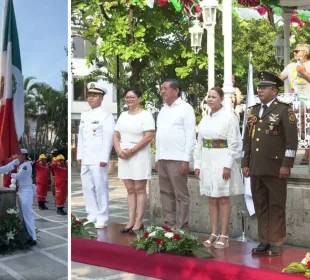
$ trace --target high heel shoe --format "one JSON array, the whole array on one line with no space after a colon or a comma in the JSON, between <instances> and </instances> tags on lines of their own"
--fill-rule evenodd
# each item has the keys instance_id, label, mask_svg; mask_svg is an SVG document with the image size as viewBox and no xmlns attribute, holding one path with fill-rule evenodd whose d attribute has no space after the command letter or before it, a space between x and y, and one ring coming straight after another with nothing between
<instances>
[{"instance_id":1,"label":"high heel shoe","mask_svg":"<svg viewBox=\"0 0 310 280\"><path fill-rule=\"evenodd\" d=\"M131 229L128 233L131 234L135 234L139 231L144 229L144 224L142 223L140 227L138 228L140 229L134 230Z\"/></svg>"},{"instance_id":2,"label":"high heel shoe","mask_svg":"<svg viewBox=\"0 0 310 280\"><path fill-rule=\"evenodd\" d=\"M132 227L128 228L125 227L120 230L121 233L129 233L134 226L134 224Z\"/></svg>"}]
</instances>

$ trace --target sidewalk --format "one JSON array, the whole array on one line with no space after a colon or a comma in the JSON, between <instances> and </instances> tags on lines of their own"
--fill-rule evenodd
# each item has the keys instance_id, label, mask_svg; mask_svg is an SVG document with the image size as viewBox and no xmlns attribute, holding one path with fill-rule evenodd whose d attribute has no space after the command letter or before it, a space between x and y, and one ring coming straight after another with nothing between
<instances>
[{"instance_id":1,"label":"sidewalk","mask_svg":"<svg viewBox=\"0 0 310 280\"><path fill-rule=\"evenodd\" d=\"M38 234L38 244L30 249L23 251L16 251L10 255L0 255L0 280L68 280L68 258L67 254L68 250L67 242L68 244L67 232L68 216L61 216L56 214L56 208L54 204L54 198L51 192L49 192L47 200L50 202L46 204L49 210L40 211L35 200L33 204L33 209L36 227L40 230ZM65 205L65 210L67 209L67 205Z\"/></svg>"}]
</instances>

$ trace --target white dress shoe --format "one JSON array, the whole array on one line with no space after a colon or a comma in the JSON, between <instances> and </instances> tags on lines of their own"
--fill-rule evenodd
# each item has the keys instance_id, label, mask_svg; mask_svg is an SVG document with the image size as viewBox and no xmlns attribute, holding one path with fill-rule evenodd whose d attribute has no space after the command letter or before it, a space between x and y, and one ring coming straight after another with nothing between
<instances>
[{"instance_id":1,"label":"white dress shoe","mask_svg":"<svg viewBox=\"0 0 310 280\"><path fill-rule=\"evenodd\" d=\"M96 217L89 215L88 214L87 219L88 221L92 223L96 223Z\"/></svg>"},{"instance_id":2,"label":"white dress shoe","mask_svg":"<svg viewBox=\"0 0 310 280\"><path fill-rule=\"evenodd\" d=\"M96 228L105 228L107 225L107 223L103 222L96 222L95 225Z\"/></svg>"}]
</instances>

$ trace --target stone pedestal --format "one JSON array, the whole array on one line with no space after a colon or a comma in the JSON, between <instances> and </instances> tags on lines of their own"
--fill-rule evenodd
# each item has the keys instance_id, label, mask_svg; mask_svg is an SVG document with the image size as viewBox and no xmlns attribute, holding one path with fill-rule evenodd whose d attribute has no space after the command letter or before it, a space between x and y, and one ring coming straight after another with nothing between
<instances>
[{"instance_id":1,"label":"stone pedestal","mask_svg":"<svg viewBox=\"0 0 310 280\"><path fill-rule=\"evenodd\" d=\"M288 186L287 211L287 215L286 219L287 223L287 240L286 244L305 247L309 246L310 242L309 231L310 233L310 182L306 183L290 182ZM191 205L190 206L189 227L191 231L203 233L211 233L211 228L208 201L208 197L200 195L199 182L192 176L190 175L188 183ZM158 177L155 172L149 186L149 194L150 208L152 223L163 225L162 210L159 191ZM240 212L244 206L244 201L243 194L239 196L231 197L231 220L229 228L229 235L232 237L239 237L242 233L242 221ZM250 218L247 214L246 219L246 236L253 240L257 240L257 220L255 215Z\"/></svg>"},{"instance_id":2,"label":"stone pedestal","mask_svg":"<svg viewBox=\"0 0 310 280\"><path fill-rule=\"evenodd\" d=\"M16 206L16 191L12 189L6 188L0 188L0 221L2 216L6 215L6 210L11 208L15 208Z\"/></svg>"}]
</instances>

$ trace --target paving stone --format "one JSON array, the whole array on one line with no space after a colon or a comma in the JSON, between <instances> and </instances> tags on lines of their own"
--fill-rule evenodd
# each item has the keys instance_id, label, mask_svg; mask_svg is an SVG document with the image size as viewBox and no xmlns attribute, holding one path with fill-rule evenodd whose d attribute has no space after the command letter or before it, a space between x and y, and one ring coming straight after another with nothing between
<instances>
[{"instance_id":1,"label":"paving stone","mask_svg":"<svg viewBox=\"0 0 310 280\"><path fill-rule=\"evenodd\" d=\"M4 269L0 268L0 278L1 280L3 275L4 276L8 275L8 274Z\"/></svg>"},{"instance_id":2,"label":"paving stone","mask_svg":"<svg viewBox=\"0 0 310 280\"><path fill-rule=\"evenodd\" d=\"M3 276L2 275L0 279L3 280L16 280L16 278L8 274L8 275Z\"/></svg>"},{"instance_id":3,"label":"paving stone","mask_svg":"<svg viewBox=\"0 0 310 280\"><path fill-rule=\"evenodd\" d=\"M68 246L63 247L49 250L46 250L47 253L48 251L48 253L53 255L65 261L68 261Z\"/></svg>"},{"instance_id":4,"label":"paving stone","mask_svg":"<svg viewBox=\"0 0 310 280\"><path fill-rule=\"evenodd\" d=\"M3 264L15 271L19 273L23 271L46 265L51 264L51 262L55 262L46 256L39 253L36 253L26 258L22 257L8 260L7 261L3 261Z\"/></svg>"},{"instance_id":5,"label":"paving stone","mask_svg":"<svg viewBox=\"0 0 310 280\"><path fill-rule=\"evenodd\" d=\"M68 238L68 227L66 226L67 227L63 227L55 229L47 230L50 232L65 238Z\"/></svg>"},{"instance_id":6,"label":"paving stone","mask_svg":"<svg viewBox=\"0 0 310 280\"><path fill-rule=\"evenodd\" d=\"M22 272L22 276L28 280L55 280L61 277L67 276L68 274L68 267L65 266L54 261L50 259L50 264L42 265L42 266L27 270Z\"/></svg>"}]
</instances>

